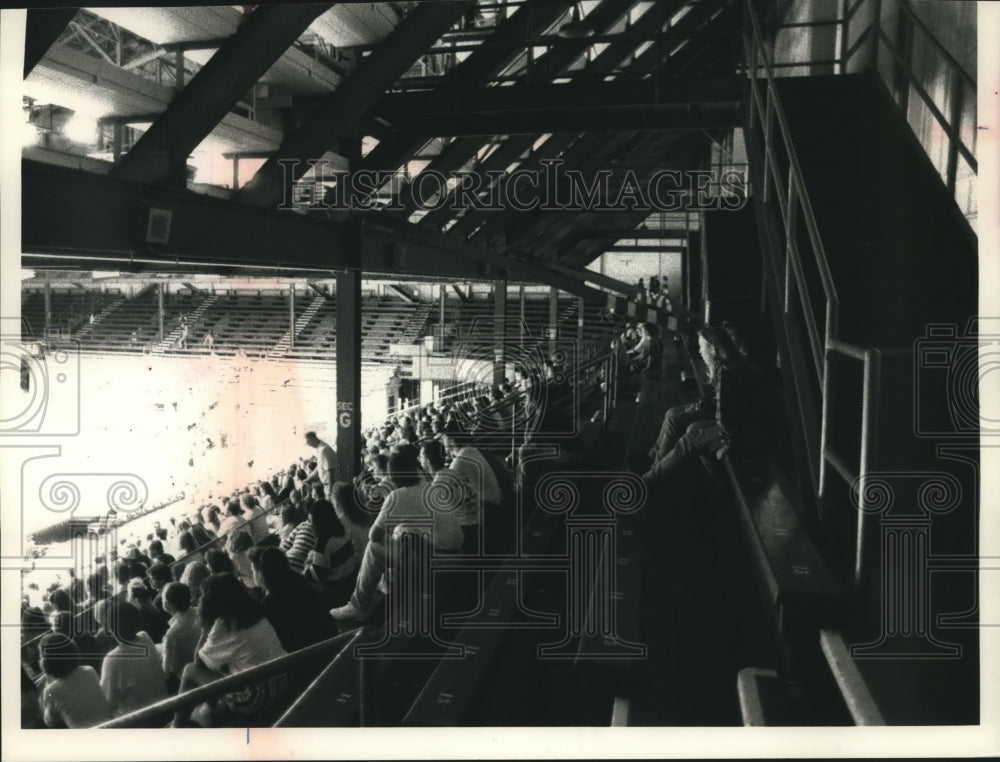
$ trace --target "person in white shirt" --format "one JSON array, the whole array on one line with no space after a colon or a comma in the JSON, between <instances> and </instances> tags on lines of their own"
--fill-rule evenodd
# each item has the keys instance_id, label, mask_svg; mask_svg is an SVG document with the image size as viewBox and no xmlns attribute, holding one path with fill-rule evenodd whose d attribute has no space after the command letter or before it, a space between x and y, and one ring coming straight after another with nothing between
<instances>
[{"instance_id":1,"label":"person in white shirt","mask_svg":"<svg viewBox=\"0 0 1000 762\"><path fill-rule=\"evenodd\" d=\"M386 497L378 516L372 526L353 594L346 605L332 609L331 616L339 621L363 621L371 615L381 599L379 586L386 568L386 546L389 533L400 525L428 522L434 522L433 535L436 550L461 550L463 533L457 523L443 515L438 518L432 508L428 492L431 485L421 479L416 447L404 446L390 454L388 464L388 476L395 489Z\"/></svg>"},{"instance_id":2,"label":"person in white shirt","mask_svg":"<svg viewBox=\"0 0 1000 762\"><path fill-rule=\"evenodd\" d=\"M454 435L445 435L442 439L442 443L452 459L449 469L462 480L465 487L465 501L456 515L458 522L464 526L471 526L479 524L486 504L500 505L503 499L502 489L493 468L482 454L476 448L462 445Z\"/></svg>"},{"instance_id":3,"label":"person in white shirt","mask_svg":"<svg viewBox=\"0 0 1000 762\"><path fill-rule=\"evenodd\" d=\"M44 682L40 684L39 704L47 727L88 728L111 719L111 710L94 669L81 663L79 650L73 641L64 635L50 633L43 637L40 646L40 663Z\"/></svg>"},{"instance_id":4,"label":"person in white shirt","mask_svg":"<svg viewBox=\"0 0 1000 762\"><path fill-rule=\"evenodd\" d=\"M175 693L180 684L180 677L185 667L194 660L194 655L202 633L196 610L191 607L191 592L186 584L175 582L167 585L163 591L163 602L165 611L171 615L168 629L162 641L162 665L171 693Z\"/></svg>"},{"instance_id":5,"label":"person in white shirt","mask_svg":"<svg viewBox=\"0 0 1000 762\"><path fill-rule=\"evenodd\" d=\"M182 692L265 663L286 654L273 627L266 617L260 604L231 573L214 574L204 582L199 612L200 625L207 633L192 662L183 669L180 688ZM236 716L249 726L273 709L287 689L286 675L280 675L221 697L217 706L199 705L194 712L199 724L215 726ZM188 710L180 710L175 717L173 726L185 726Z\"/></svg>"},{"instance_id":6,"label":"person in white shirt","mask_svg":"<svg viewBox=\"0 0 1000 762\"><path fill-rule=\"evenodd\" d=\"M106 655L102 665L100 683L113 717L121 716L150 705L168 697L166 679L160 657L152 640L147 633L139 631L140 613L135 607L127 603L117 603L100 611L98 615L103 627L116 632L120 643Z\"/></svg>"},{"instance_id":7,"label":"person in white shirt","mask_svg":"<svg viewBox=\"0 0 1000 762\"><path fill-rule=\"evenodd\" d=\"M332 493L333 484L336 480L337 467L336 462L336 452L330 445L319 439L314 431L306 432L305 439L306 444L317 450L317 464L315 473L324 487L325 494L328 495Z\"/></svg>"}]
</instances>

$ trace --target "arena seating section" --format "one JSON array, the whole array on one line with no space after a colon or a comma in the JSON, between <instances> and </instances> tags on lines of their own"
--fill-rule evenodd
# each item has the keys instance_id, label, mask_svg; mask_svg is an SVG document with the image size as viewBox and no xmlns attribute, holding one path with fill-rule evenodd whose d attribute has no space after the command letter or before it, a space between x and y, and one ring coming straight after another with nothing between
<instances>
[{"instance_id":1,"label":"arena seating section","mask_svg":"<svg viewBox=\"0 0 1000 762\"><path fill-rule=\"evenodd\" d=\"M203 342L209 330L213 333L215 354L232 355L241 350L249 356L265 356L273 359L333 361L336 357L336 297L314 294L297 296L295 307L296 333L293 348L289 336L290 296L246 291L218 294L190 291L165 294L163 306L164 339L159 338L158 298L152 284L130 297L118 291L96 292L52 290L52 325L60 336L78 339L82 350L115 353L208 354ZM362 307L362 361L368 363L396 363L399 359L389 351L394 344L416 344L425 335L441 335L439 305L410 301L394 295L364 296ZM451 351L457 339L493 334L493 301L481 298L464 301L454 298L446 300L442 351ZM526 299L523 324L527 336L539 339L546 337L549 319L549 298ZM44 296L41 290L26 290L22 298L22 313L35 336L41 336L45 327ZM601 319L601 305L586 303L583 337L589 343L603 341L609 325ZM558 323L562 336L577 337L578 301L574 298L561 298L558 305ZM507 336L518 336L520 329L520 303L515 297L507 300ZM181 315L189 320L188 348L178 348ZM95 319L91 326L89 318L93 312Z\"/></svg>"}]
</instances>

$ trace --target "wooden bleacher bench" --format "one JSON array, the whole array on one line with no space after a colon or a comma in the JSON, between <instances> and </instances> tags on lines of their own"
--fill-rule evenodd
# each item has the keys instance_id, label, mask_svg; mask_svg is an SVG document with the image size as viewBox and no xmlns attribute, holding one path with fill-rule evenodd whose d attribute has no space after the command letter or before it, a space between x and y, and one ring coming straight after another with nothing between
<instances>
[{"instance_id":1,"label":"wooden bleacher bench","mask_svg":"<svg viewBox=\"0 0 1000 762\"><path fill-rule=\"evenodd\" d=\"M794 508L794 489L790 481L769 455L752 458L740 458L727 455L723 459L723 465L734 492L748 543L773 605L771 614L779 632L786 636L791 629L814 628L839 624L843 613L843 592L802 525Z\"/></svg>"}]
</instances>

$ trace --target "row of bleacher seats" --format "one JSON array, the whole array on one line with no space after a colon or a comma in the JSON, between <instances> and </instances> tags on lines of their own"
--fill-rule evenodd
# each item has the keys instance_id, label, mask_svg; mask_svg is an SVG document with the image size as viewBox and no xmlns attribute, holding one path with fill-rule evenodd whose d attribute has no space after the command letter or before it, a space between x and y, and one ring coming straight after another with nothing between
<instances>
[{"instance_id":1,"label":"row of bleacher seats","mask_svg":"<svg viewBox=\"0 0 1000 762\"><path fill-rule=\"evenodd\" d=\"M336 297L298 296L295 306L296 334L294 347L288 347L290 309L289 296L245 293L217 295L191 292L166 293L163 303L164 340L162 346L165 352L208 353L203 341L211 331L216 354L229 355L241 350L250 355L265 355L280 349L280 355L291 359L334 360L336 356ZM85 350L117 352L143 352L161 344L157 293L151 286L129 298L120 293L105 293L97 304L93 293L53 292L53 323L74 334ZM437 305L409 302L391 295L365 297L362 307L362 360L370 363L395 362L389 351L393 344L417 342L424 335L438 334L439 311ZM493 301L484 299L463 302L456 299L446 301L444 351L451 351L457 337L484 337L493 333ZM548 299L530 299L525 301L525 325L528 336L540 338L546 335L549 319ZM29 290L22 299L22 312L37 336L45 326L43 292ZM601 305L586 303L583 337L588 342L603 340L608 325L601 318ZM560 299L558 309L560 331L567 337L576 338L578 308L576 298ZM519 335L520 305L516 299L508 299L506 335ZM181 316L192 317L185 350L177 347ZM89 326L91 308L95 314L118 298L122 302ZM311 317L302 325L303 317L315 302ZM71 326L64 317L68 315L80 316Z\"/></svg>"},{"instance_id":2,"label":"row of bleacher seats","mask_svg":"<svg viewBox=\"0 0 1000 762\"><path fill-rule=\"evenodd\" d=\"M97 315L106 307L124 296L120 291L93 292L76 289L72 291L60 290L53 290L51 297L51 311L50 330L55 330L64 335L72 335L87 326L91 315ZM21 303L21 316L27 323L33 335L39 338L43 335L46 323L45 318L45 302L44 291L33 290L23 293Z\"/></svg>"}]
</instances>

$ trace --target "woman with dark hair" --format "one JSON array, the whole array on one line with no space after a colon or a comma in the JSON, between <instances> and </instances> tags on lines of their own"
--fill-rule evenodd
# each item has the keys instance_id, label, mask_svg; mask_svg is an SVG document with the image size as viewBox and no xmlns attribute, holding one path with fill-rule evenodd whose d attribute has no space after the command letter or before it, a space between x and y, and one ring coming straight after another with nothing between
<instances>
[{"instance_id":1,"label":"woman with dark hair","mask_svg":"<svg viewBox=\"0 0 1000 762\"><path fill-rule=\"evenodd\" d=\"M352 541L345 528L337 516L333 504L325 499L314 502L310 509L310 519L316 534L316 542L314 550L307 555L305 570L306 576L318 582L336 582L349 576L354 570L354 555Z\"/></svg>"},{"instance_id":2,"label":"woman with dark hair","mask_svg":"<svg viewBox=\"0 0 1000 762\"><path fill-rule=\"evenodd\" d=\"M209 514L206 523L206 530L210 532L216 537L220 537L222 533L221 532L220 509L213 505L209 510Z\"/></svg>"},{"instance_id":3,"label":"woman with dark hair","mask_svg":"<svg viewBox=\"0 0 1000 762\"><path fill-rule=\"evenodd\" d=\"M266 617L261 606L232 574L220 573L205 580L199 608L199 617L202 628L206 634L193 662L183 669L180 693L221 678L259 665L286 654L273 627ZM199 725L217 726L238 715L241 723L251 724L272 709L284 691L286 683L283 674L223 696L216 706L200 705L195 711ZM174 726L185 724L185 711L175 717Z\"/></svg>"},{"instance_id":4,"label":"woman with dark hair","mask_svg":"<svg viewBox=\"0 0 1000 762\"><path fill-rule=\"evenodd\" d=\"M244 529L240 529L231 535L228 549L229 557L232 563L233 571L241 582L249 589L256 586L254 579L253 570L247 554L254 544L250 533Z\"/></svg>"},{"instance_id":5,"label":"woman with dark hair","mask_svg":"<svg viewBox=\"0 0 1000 762\"><path fill-rule=\"evenodd\" d=\"M301 515L297 507L293 504L289 503L284 506L280 513L280 517L273 517L271 524L271 529L276 533L272 536L277 538L276 546L280 547L284 542L288 536L302 520Z\"/></svg>"},{"instance_id":6,"label":"woman with dark hair","mask_svg":"<svg viewBox=\"0 0 1000 762\"><path fill-rule=\"evenodd\" d=\"M292 570L285 555L276 548L253 549L250 557L253 566L256 583L265 593L261 604L267 618L272 624L284 649L291 652L334 636L337 631L336 625L328 615L322 597L303 577Z\"/></svg>"},{"instance_id":7,"label":"woman with dark hair","mask_svg":"<svg viewBox=\"0 0 1000 762\"><path fill-rule=\"evenodd\" d=\"M100 682L113 716L120 716L144 707L167 697L166 678L159 655L149 635L144 631L140 631L141 617L139 610L129 603L111 601L98 615L106 629L116 636L119 645L109 651L102 664Z\"/></svg>"},{"instance_id":8,"label":"woman with dark hair","mask_svg":"<svg viewBox=\"0 0 1000 762\"><path fill-rule=\"evenodd\" d=\"M311 518L307 518L296 526L281 543L280 548L286 555L293 570L299 573L303 572L309 553L315 550L317 541L316 529L312 522Z\"/></svg>"},{"instance_id":9,"label":"woman with dark hair","mask_svg":"<svg viewBox=\"0 0 1000 762\"><path fill-rule=\"evenodd\" d=\"M209 570L210 574L234 573L234 568L233 563L227 554L219 550L210 550L206 555L206 564Z\"/></svg>"},{"instance_id":10,"label":"woman with dark hair","mask_svg":"<svg viewBox=\"0 0 1000 762\"><path fill-rule=\"evenodd\" d=\"M111 719L111 708L102 690L97 674L94 669L81 663L79 650L72 640L61 634L49 633L42 638L40 648L40 661L44 682L40 689L39 702L45 725L51 728L63 727L73 729L91 727Z\"/></svg>"},{"instance_id":11,"label":"woman with dark hair","mask_svg":"<svg viewBox=\"0 0 1000 762\"><path fill-rule=\"evenodd\" d=\"M335 482L332 489L332 503L337 516L346 529L351 540L354 559L353 566L359 569L368 541L368 535L373 518L364 508L361 503L361 499L353 484L346 482Z\"/></svg>"},{"instance_id":12,"label":"woman with dark hair","mask_svg":"<svg viewBox=\"0 0 1000 762\"><path fill-rule=\"evenodd\" d=\"M192 531L186 530L181 532L178 538L178 543L180 550L180 557L179 561L184 565L203 560L203 551L199 551L199 546Z\"/></svg>"}]
</instances>

